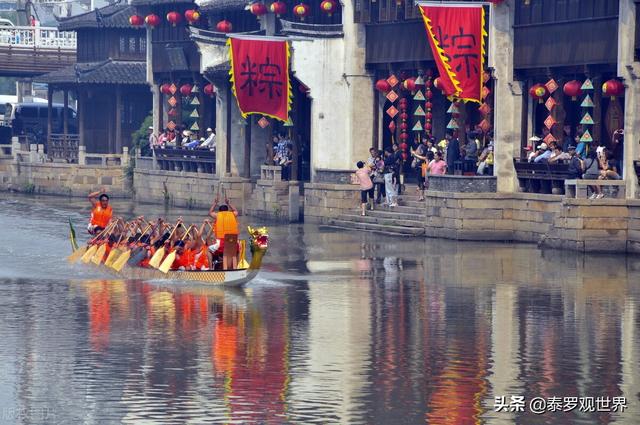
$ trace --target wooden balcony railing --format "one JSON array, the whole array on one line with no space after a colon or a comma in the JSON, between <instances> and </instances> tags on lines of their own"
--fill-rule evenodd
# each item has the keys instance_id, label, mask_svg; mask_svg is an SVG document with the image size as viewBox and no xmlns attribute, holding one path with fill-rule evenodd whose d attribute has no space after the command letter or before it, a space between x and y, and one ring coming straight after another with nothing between
<instances>
[{"instance_id":1,"label":"wooden balcony railing","mask_svg":"<svg viewBox=\"0 0 640 425\"><path fill-rule=\"evenodd\" d=\"M47 149L47 156L55 162L59 162L61 161L69 163L78 163L79 137L77 134L50 134Z\"/></svg>"},{"instance_id":2,"label":"wooden balcony railing","mask_svg":"<svg viewBox=\"0 0 640 425\"><path fill-rule=\"evenodd\" d=\"M198 173L215 174L216 169L215 166L216 157L214 152L208 150L200 149L193 150L181 148L159 148L154 150L154 155L156 159L158 166L161 170L172 171L197 172Z\"/></svg>"},{"instance_id":3,"label":"wooden balcony railing","mask_svg":"<svg viewBox=\"0 0 640 425\"><path fill-rule=\"evenodd\" d=\"M75 51L76 47L76 32L57 31L59 29L52 27L25 27L19 26L17 27L2 27L0 30L0 45L21 48L31 48L58 49Z\"/></svg>"}]
</instances>

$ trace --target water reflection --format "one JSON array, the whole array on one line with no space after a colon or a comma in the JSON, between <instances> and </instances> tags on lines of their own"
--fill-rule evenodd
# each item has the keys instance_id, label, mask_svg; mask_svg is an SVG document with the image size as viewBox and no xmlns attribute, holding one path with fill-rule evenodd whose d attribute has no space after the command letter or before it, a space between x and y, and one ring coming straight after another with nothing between
<instances>
[{"instance_id":1,"label":"water reflection","mask_svg":"<svg viewBox=\"0 0 640 425\"><path fill-rule=\"evenodd\" d=\"M505 424L640 424L640 369L639 301L640 259L609 256L584 256L558 251L539 251L531 246L400 239L307 226L271 227L273 246L266 258L266 270L246 290L184 286L159 282L54 278L65 270L52 268L52 277L10 278L15 267L6 253L0 251L0 341L0 411L14 423L184 423L220 423ZM598 412L494 412L495 397L626 397L628 408L623 412ZM46 228L50 236L45 242L43 264L57 264L53 257L67 248L64 231ZM0 225L19 219L22 228L45 226L46 215L30 207L21 219L0 212ZM19 244L20 235L7 227L6 239ZM43 408L50 418L42 419Z\"/></svg>"}]
</instances>

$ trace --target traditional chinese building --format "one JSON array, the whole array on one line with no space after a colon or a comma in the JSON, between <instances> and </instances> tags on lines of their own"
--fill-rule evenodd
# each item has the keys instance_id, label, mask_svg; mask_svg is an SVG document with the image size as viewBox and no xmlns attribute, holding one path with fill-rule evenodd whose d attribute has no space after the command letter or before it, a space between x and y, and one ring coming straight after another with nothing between
<instances>
[{"instance_id":1,"label":"traditional chinese building","mask_svg":"<svg viewBox=\"0 0 640 425\"><path fill-rule=\"evenodd\" d=\"M78 119L78 129L68 126L69 118L65 119L63 134L55 134L49 125L48 142L54 140L69 144L75 141L89 153L121 153L123 147L130 147L132 133L137 130L152 108L151 97L146 81L146 53L147 43L144 31L130 26L129 17L133 11L129 5L114 4L84 14L61 20L59 26L60 31L77 31L77 64L45 75L38 80L48 84L49 110L49 123L52 121L52 95L58 91L63 91L65 106L68 106L70 94L74 94L77 99Z\"/></svg>"}]
</instances>

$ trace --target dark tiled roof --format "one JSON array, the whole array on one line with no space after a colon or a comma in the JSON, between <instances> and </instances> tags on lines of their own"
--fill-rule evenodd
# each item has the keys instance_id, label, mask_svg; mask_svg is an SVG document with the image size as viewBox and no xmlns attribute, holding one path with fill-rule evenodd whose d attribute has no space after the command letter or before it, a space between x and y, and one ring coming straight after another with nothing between
<instances>
[{"instance_id":1,"label":"dark tiled roof","mask_svg":"<svg viewBox=\"0 0 640 425\"><path fill-rule=\"evenodd\" d=\"M134 6L150 6L166 4L171 4L190 3L194 3L193 0L130 0L130 4Z\"/></svg>"},{"instance_id":2,"label":"dark tiled roof","mask_svg":"<svg viewBox=\"0 0 640 425\"><path fill-rule=\"evenodd\" d=\"M245 0L201 0L197 2L200 10L207 12L218 12L238 10L242 10L246 8L249 3Z\"/></svg>"},{"instance_id":3,"label":"dark tiled roof","mask_svg":"<svg viewBox=\"0 0 640 425\"><path fill-rule=\"evenodd\" d=\"M125 4L114 4L82 14L68 18L60 19L58 26L60 30L71 31L83 28L133 28L129 22L129 17L135 14L134 8Z\"/></svg>"},{"instance_id":4,"label":"dark tiled roof","mask_svg":"<svg viewBox=\"0 0 640 425\"><path fill-rule=\"evenodd\" d=\"M37 82L56 84L146 84L146 62L120 61L110 60L91 63L81 63L52 72L41 76L36 79Z\"/></svg>"}]
</instances>

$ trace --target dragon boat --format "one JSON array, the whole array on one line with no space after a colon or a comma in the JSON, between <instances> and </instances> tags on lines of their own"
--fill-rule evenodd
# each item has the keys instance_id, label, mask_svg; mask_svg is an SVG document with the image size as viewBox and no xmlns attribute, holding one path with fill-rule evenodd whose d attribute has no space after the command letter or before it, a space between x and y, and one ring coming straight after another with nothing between
<instances>
[{"instance_id":1,"label":"dragon boat","mask_svg":"<svg viewBox=\"0 0 640 425\"><path fill-rule=\"evenodd\" d=\"M190 271L170 270L166 273L154 268L137 266L129 264L118 271L101 263L97 265L91 261L85 263L123 279L160 280L195 283L204 285L238 287L252 280L258 273L261 267L263 258L268 248L268 237L266 228L249 228L249 244L252 257L250 262L242 261L238 264L249 264L244 268L225 270L194 270ZM71 237L73 247L75 236L73 230ZM78 249L74 248L74 253Z\"/></svg>"}]
</instances>

